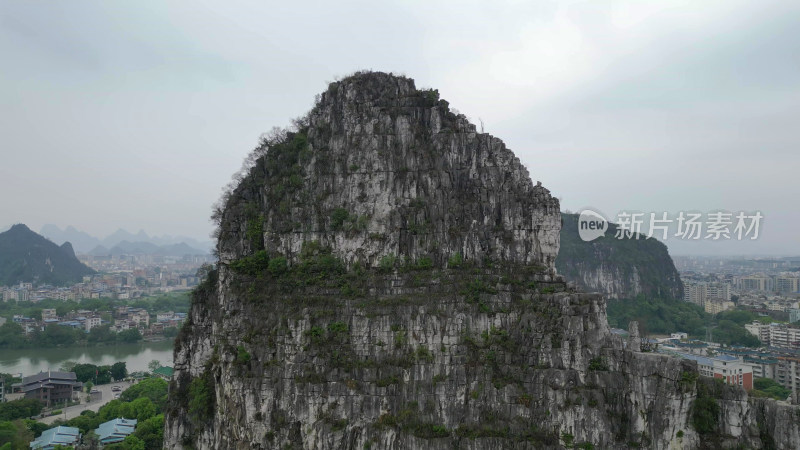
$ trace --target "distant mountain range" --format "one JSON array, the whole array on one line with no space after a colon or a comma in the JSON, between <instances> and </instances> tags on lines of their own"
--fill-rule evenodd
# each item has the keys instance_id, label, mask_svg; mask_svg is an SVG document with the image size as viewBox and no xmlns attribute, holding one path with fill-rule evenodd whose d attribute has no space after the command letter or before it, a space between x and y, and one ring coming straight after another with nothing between
<instances>
[{"instance_id":1,"label":"distant mountain range","mask_svg":"<svg viewBox=\"0 0 800 450\"><path fill-rule=\"evenodd\" d=\"M120 255L125 254L129 255L146 254L173 256L208 254L208 251L194 248L182 242L177 244L161 245L156 245L152 243L142 241L132 242L125 240L109 248L102 245L98 245L87 253L94 256L111 255Z\"/></svg>"},{"instance_id":2,"label":"distant mountain range","mask_svg":"<svg viewBox=\"0 0 800 450\"><path fill-rule=\"evenodd\" d=\"M208 254L213 246L212 241L200 241L186 236L150 236L142 230L135 234L129 232L123 229L118 230L102 240L87 233L79 230L72 226L68 226L63 230L56 225L48 224L42 227L41 234L57 243L70 242L77 252L96 255L111 254L141 254L146 253L166 255Z\"/></svg>"},{"instance_id":3,"label":"distant mountain range","mask_svg":"<svg viewBox=\"0 0 800 450\"><path fill-rule=\"evenodd\" d=\"M68 241L60 246L29 229L26 225L18 224L13 226L7 231L0 233L0 285L10 286L22 282L28 282L58 285L81 281L83 276L95 273L95 271L80 262L76 257L72 247Z\"/></svg>"}]
</instances>

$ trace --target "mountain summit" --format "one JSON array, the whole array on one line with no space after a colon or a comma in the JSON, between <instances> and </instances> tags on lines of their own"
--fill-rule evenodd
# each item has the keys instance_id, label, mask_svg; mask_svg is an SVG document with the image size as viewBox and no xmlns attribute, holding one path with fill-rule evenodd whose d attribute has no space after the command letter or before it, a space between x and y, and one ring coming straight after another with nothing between
<instances>
[{"instance_id":1,"label":"mountain summit","mask_svg":"<svg viewBox=\"0 0 800 450\"><path fill-rule=\"evenodd\" d=\"M261 248L283 254L292 262L297 260L303 242L320 241L348 264L359 262L375 268L385 256L399 255L414 260L429 258L435 266L444 266L453 254L480 263L485 259L507 264L538 264L553 269L559 243L560 215L558 201L540 184L533 185L526 169L500 139L479 131L462 115L454 114L436 90L417 90L412 79L381 73L368 73L332 84L296 131L264 144L257 154L262 154L225 205L218 248L223 263L234 260ZM263 229L265 234L248 238L248 233Z\"/></svg>"},{"instance_id":2,"label":"mountain summit","mask_svg":"<svg viewBox=\"0 0 800 450\"><path fill-rule=\"evenodd\" d=\"M223 200L215 216L219 219L218 266L196 290L188 320L177 339L164 435L166 448L227 449L260 448L348 449L644 448L793 447L800 435L795 408L749 397L744 390L699 376L696 363L642 351L635 321L626 340L609 331L604 297L570 290L555 270L561 224L558 203L543 186L532 183L526 170L499 139L479 132L462 116L453 113L435 90L418 90L411 79L383 73L359 73L332 84L293 132L274 132L249 159L253 164Z\"/></svg>"},{"instance_id":3,"label":"mountain summit","mask_svg":"<svg viewBox=\"0 0 800 450\"><path fill-rule=\"evenodd\" d=\"M9 286L21 282L43 283L61 285L80 281L84 275L94 274L94 270L84 265L77 259L71 246L68 242L59 246L31 230L24 224L13 225L8 231L0 233L0 284Z\"/></svg>"}]
</instances>

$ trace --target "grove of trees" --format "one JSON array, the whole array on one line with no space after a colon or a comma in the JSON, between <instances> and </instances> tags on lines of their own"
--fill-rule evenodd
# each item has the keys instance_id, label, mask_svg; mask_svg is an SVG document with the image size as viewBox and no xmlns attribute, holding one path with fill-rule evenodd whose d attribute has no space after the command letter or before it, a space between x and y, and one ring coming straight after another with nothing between
<instances>
[{"instance_id":1,"label":"grove of trees","mask_svg":"<svg viewBox=\"0 0 800 450\"><path fill-rule=\"evenodd\" d=\"M644 334L668 334L674 332L687 332L691 338L706 339L707 330L710 330L714 341L726 345L739 345L751 347L761 346L760 340L745 329L744 325L753 321L764 319L749 311L735 310L721 312L715 316L707 313L701 306L680 300L670 300L640 297L636 299L609 300L607 309L609 326L627 329L629 322L635 320L639 322L640 328Z\"/></svg>"}]
</instances>

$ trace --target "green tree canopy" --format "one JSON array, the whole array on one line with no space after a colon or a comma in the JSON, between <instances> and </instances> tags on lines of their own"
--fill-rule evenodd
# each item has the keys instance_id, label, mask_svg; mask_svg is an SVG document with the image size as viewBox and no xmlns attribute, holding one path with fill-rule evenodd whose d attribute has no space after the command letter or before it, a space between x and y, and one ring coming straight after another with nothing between
<instances>
[{"instance_id":1,"label":"green tree canopy","mask_svg":"<svg viewBox=\"0 0 800 450\"><path fill-rule=\"evenodd\" d=\"M168 381L156 377L143 380L127 389L121 394L120 399L124 401L132 401L138 398L146 397L150 399L156 406L158 410L163 410L166 405L168 386Z\"/></svg>"},{"instance_id":2,"label":"green tree canopy","mask_svg":"<svg viewBox=\"0 0 800 450\"><path fill-rule=\"evenodd\" d=\"M121 380L125 378L128 374L127 368L126 366L126 362L117 362L111 366L110 372L113 379L116 380Z\"/></svg>"},{"instance_id":3,"label":"green tree canopy","mask_svg":"<svg viewBox=\"0 0 800 450\"><path fill-rule=\"evenodd\" d=\"M41 412L43 405L39 400L24 398L21 399L0 403L0 421L11 421L17 419L26 418L37 415Z\"/></svg>"}]
</instances>

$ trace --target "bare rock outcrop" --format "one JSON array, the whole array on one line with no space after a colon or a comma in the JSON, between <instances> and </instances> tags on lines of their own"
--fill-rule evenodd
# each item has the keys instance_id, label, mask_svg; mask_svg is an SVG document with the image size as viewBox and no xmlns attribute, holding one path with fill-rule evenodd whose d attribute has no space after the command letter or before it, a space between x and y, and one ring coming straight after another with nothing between
<instances>
[{"instance_id":1,"label":"bare rock outcrop","mask_svg":"<svg viewBox=\"0 0 800 450\"><path fill-rule=\"evenodd\" d=\"M165 422L165 445L169 448L236 449L265 448L343 449L650 448L790 448L800 439L797 408L749 398L744 391L699 377L695 364L642 351L609 332L604 297L570 290L555 270L561 221L558 202L542 186L532 183L526 170L499 139L478 132L463 116L453 114L434 90L418 90L411 79L382 73L361 73L332 84L293 133L275 133L257 153L253 164L220 209L219 265L195 292L190 317L175 343L175 370Z\"/></svg>"}]
</instances>

